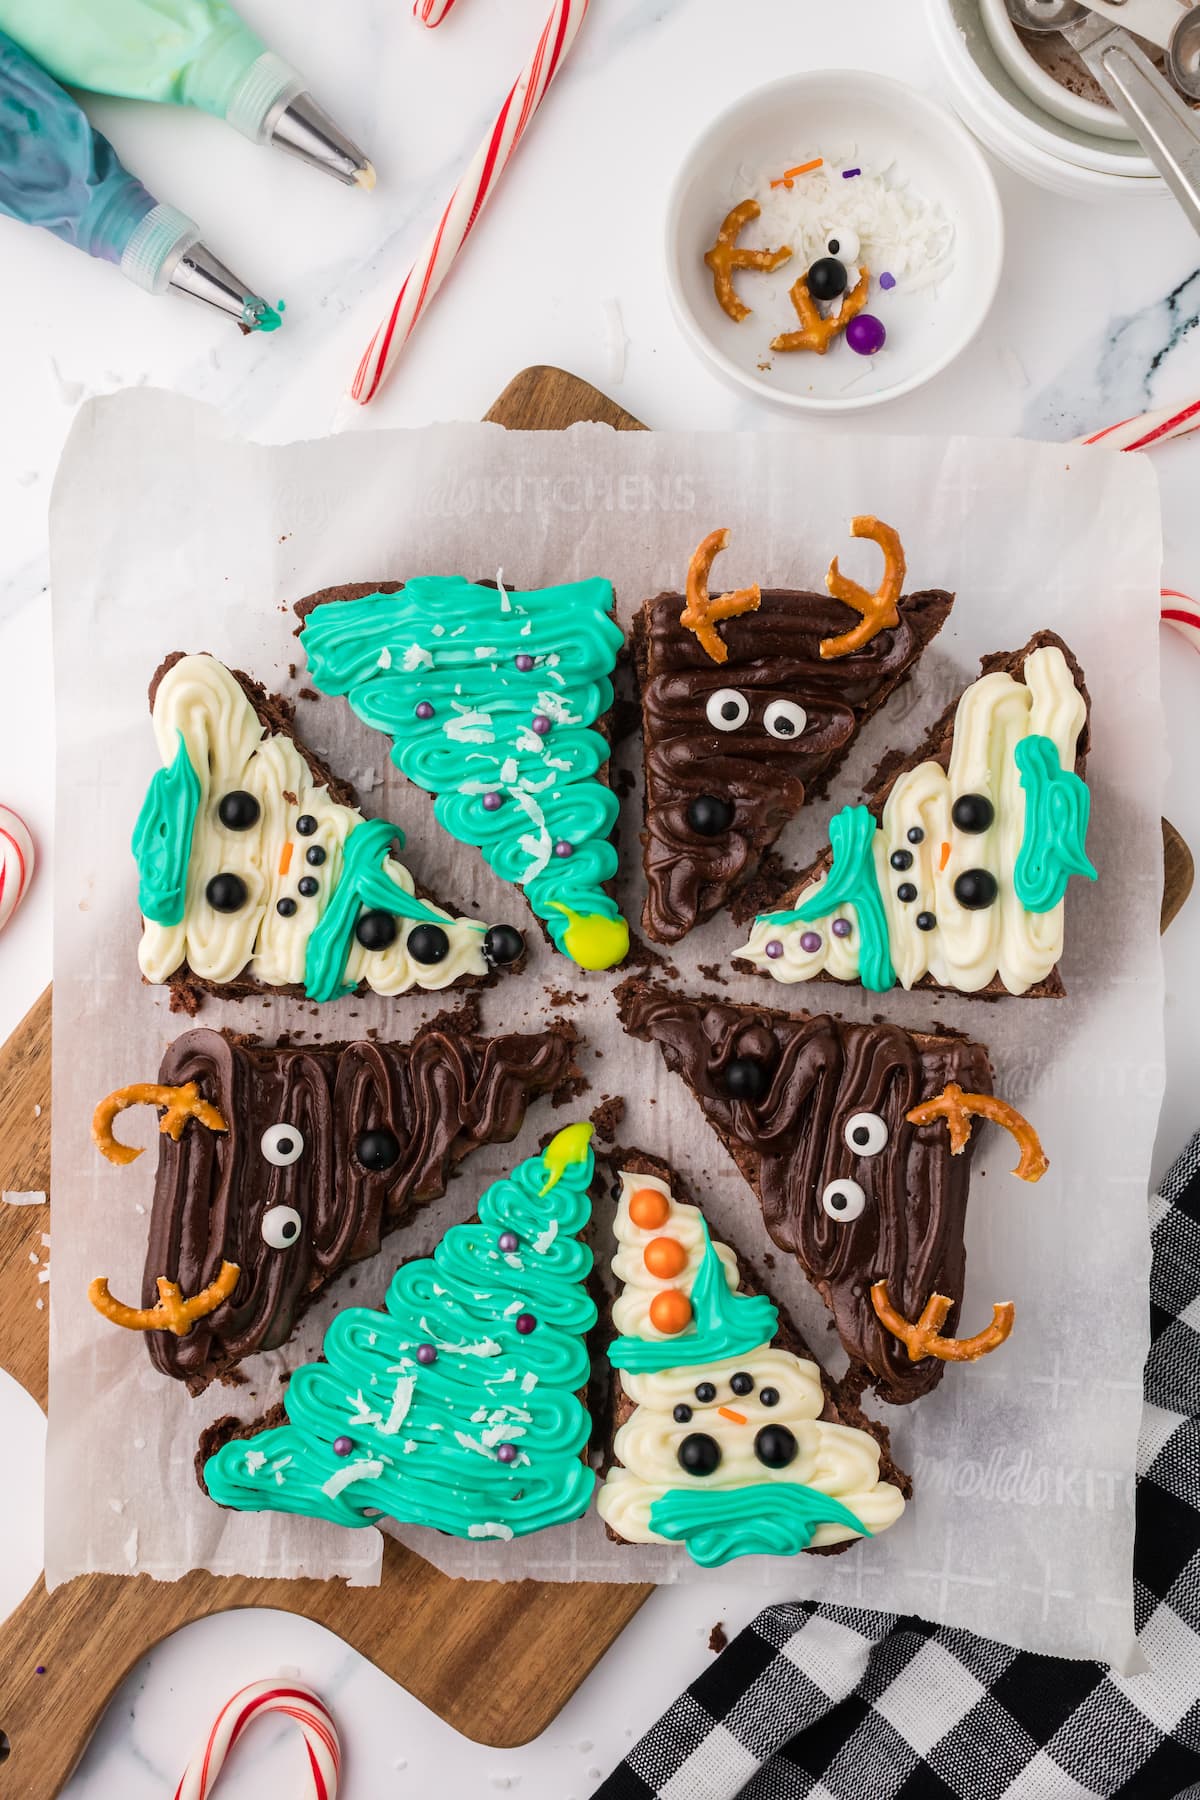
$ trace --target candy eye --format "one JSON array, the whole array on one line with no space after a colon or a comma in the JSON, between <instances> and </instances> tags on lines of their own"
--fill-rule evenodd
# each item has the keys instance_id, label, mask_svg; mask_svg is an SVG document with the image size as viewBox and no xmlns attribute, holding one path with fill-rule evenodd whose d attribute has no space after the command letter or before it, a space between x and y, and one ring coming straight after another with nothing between
<instances>
[{"instance_id":1,"label":"candy eye","mask_svg":"<svg viewBox=\"0 0 1200 1800\"><path fill-rule=\"evenodd\" d=\"M721 1463L721 1451L716 1439L705 1433L688 1434L680 1443L676 1453L679 1464L687 1474L702 1477L712 1475Z\"/></svg>"},{"instance_id":2,"label":"candy eye","mask_svg":"<svg viewBox=\"0 0 1200 1800\"><path fill-rule=\"evenodd\" d=\"M277 1205L267 1209L262 1218L260 1228L263 1239L269 1247L282 1250L288 1248L298 1240L302 1225L301 1216L295 1208L284 1205Z\"/></svg>"},{"instance_id":3,"label":"candy eye","mask_svg":"<svg viewBox=\"0 0 1200 1800\"><path fill-rule=\"evenodd\" d=\"M709 722L715 729L726 732L736 731L747 721L750 709L748 699L736 689L724 688L711 693L706 704L706 715Z\"/></svg>"},{"instance_id":4,"label":"candy eye","mask_svg":"<svg viewBox=\"0 0 1200 1800\"><path fill-rule=\"evenodd\" d=\"M867 1157L877 1155L886 1147L889 1136L888 1127L882 1118L870 1112L858 1112L847 1121L844 1132L844 1140L848 1148L856 1154Z\"/></svg>"},{"instance_id":5,"label":"candy eye","mask_svg":"<svg viewBox=\"0 0 1200 1800\"><path fill-rule=\"evenodd\" d=\"M965 910L984 910L997 902L999 892L998 881L989 869L969 869L958 875L953 885L954 897Z\"/></svg>"},{"instance_id":6,"label":"candy eye","mask_svg":"<svg viewBox=\"0 0 1200 1800\"><path fill-rule=\"evenodd\" d=\"M993 802L986 796L975 792L959 796L953 803L951 815L954 826L965 833L979 834L988 830L994 822L995 812Z\"/></svg>"},{"instance_id":7,"label":"candy eye","mask_svg":"<svg viewBox=\"0 0 1200 1800\"><path fill-rule=\"evenodd\" d=\"M754 1448L757 1459L767 1468L778 1469L784 1468L794 1461L798 1453L798 1445L795 1436L787 1427L779 1425L769 1425L762 1427L756 1435Z\"/></svg>"},{"instance_id":8,"label":"candy eye","mask_svg":"<svg viewBox=\"0 0 1200 1800\"><path fill-rule=\"evenodd\" d=\"M791 739L801 736L807 724L807 715L804 708L795 702L777 699L769 704L764 715L764 724L768 733L778 739Z\"/></svg>"},{"instance_id":9,"label":"candy eye","mask_svg":"<svg viewBox=\"0 0 1200 1800\"><path fill-rule=\"evenodd\" d=\"M260 1143L261 1153L267 1162L278 1167L290 1166L300 1158L305 1148L303 1136L297 1128L284 1123L277 1123L264 1131Z\"/></svg>"},{"instance_id":10,"label":"candy eye","mask_svg":"<svg viewBox=\"0 0 1200 1800\"><path fill-rule=\"evenodd\" d=\"M850 1178L842 1178L828 1184L822 1193L821 1202L824 1210L829 1217L839 1223L852 1222L863 1213L866 1203L866 1194L861 1185Z\"/></svg>"},{"instance_id":11,"label":"candy eye","mask_svg":"<svg viewBox=\"0 0 1200 1800\"><path fill-rule=\"evenodd\" d=\"M835 229L827 239L826 248L828 254L848 263L857 262L861 248L858 234L849 225Z\"/></svg>"}]
</instances>

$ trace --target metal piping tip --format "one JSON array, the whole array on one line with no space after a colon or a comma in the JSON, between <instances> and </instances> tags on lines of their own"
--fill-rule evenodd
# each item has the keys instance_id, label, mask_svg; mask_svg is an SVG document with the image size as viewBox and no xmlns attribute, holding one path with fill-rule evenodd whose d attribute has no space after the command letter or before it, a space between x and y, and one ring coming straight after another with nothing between
<instances>
[{"instance_id":1,"label":"metal piping tip","mask_svg":"<svg viewBox=\"0 0 1200 1800\"><path fill-rule=\"evenodd\" d=\"M368 190L375 186L375 170L367 157L340 129L309 93L302 93L284 107L268 128L268 140L315 167L329 173L346 185L355 185Z\"/></svg>"},{"instance_id":2,"label":"metal piping tip","mask_svg":"<svg viewBox=\"0 0 1200 1800\"><path fill-rule=\"evenodd\" d=\"M197 242L181 254L169 278L169 286L184 295L216 308L230 317L245 331L261 330L274 331L281 322L278 310L261 297L250 291L242 281L201 243Z\"/></svg>"}]
</instances>

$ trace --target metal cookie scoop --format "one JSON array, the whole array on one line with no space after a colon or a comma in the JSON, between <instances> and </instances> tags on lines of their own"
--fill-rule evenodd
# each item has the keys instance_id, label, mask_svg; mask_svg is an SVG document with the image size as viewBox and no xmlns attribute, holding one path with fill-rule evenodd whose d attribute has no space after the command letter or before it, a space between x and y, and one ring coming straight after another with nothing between
<instances>
[{"instance_id":1,"label":"metal cookie scoop","mask_svg":"<svg viewBox=\"0 0 1200 1800\"><path fill-rule=\"evenodd\" d=\"M1123 16L1137 33L1166 47L1171 76L1183 93L1200 99L1200 11L1182 12L1172 0L1146 0L1093 0L1086 6L1078 0L1005 0L1010 19L1031 32L1060 32L1073 47L1124 118L1174 194L1194 229L1200 234L1200 120L1115 19Z\"/></svg>"}]
</instances>

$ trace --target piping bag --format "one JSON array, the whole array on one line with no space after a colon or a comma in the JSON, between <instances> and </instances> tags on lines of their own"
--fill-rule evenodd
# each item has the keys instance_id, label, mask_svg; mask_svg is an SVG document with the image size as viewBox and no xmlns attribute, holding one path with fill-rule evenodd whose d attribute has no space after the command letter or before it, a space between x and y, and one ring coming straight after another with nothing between
<instances>
[{"instance_id":1,"label":"piping bag","mask_svg":"<svg viewBox=\"0 0 1200 1800\"><path fill-rule=\"evenodd\" d=\"M274 330L280 322L278 311L252 292L200 242L199 228L180 210L160 202L122 165L109 141L93 128L77 102L12 40L0 32L0 214L46 229L93 257L113 263L135 284L156 295L170 288L219 308L247 330Z\"/></svg>"},{"instance_id":2,"label":"piping bag","mask_svg":"<svg viewBox=\"0 0 1200 1800\"><path fill-rule=\"evenodd\" d=\"M267 48L224 0L0 0L0 30L8 33L61 82L96 93L192 106L224 119L256 143L272 143L347 184L369 189L375 185L375 172L367 157L314 101L301 74Z\"/></svg>"}]
</instances>

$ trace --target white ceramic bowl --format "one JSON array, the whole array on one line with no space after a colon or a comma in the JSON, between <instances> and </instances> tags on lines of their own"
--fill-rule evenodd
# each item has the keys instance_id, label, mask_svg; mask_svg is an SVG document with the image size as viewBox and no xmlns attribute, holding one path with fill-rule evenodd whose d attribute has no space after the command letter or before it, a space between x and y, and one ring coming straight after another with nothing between
<instances>
[{"instance_id":1,"label":"white ceramic bowl","mask_svg":"<svg viewBox=\"0 0 1200 1800\"><path fill-rule=\"evenodd\" d=\"M1046 113L1015 82L999 60L983 25L979 0L926 0L926 19L949 85L954 108L984 144L1011 168L1051 191L1077 198L1101 198L1115 194L1162 198L1168 191L1136 141L1096 137Z\"/></svg>"},{"instance_id":2,"label":"white ceramic bowl","mask_svg":"<svg viewBox=\"0 0 1200 1800\"><path fill-rule=\"evenodd\" d=\"M973 339L991 306L1000 278L1004 236L1002 209L991 171L971 136L946 110L910 87L887 77L857 71L805 71L750 92L713 120L687 154L669 196L666 221L667 282L673 309L687 339L712 368L731 384L789 409L829 414L864 410L915 390L949 365ZM740 324L727 317L714 297L712 276L703 259L725 214L745 194L735 191L741 166L787 168L801 158L847 144L848 134L864 162L895 165L895 177L942 207L957 229L952 265L936 287L871 295L868 308L887 325L888 342L869 367L839 340L826 355L769 352L769 337L794 322L760 305ZM783 293L795 277L787 267L773 279Z\"/></svg>"},{"instance_id":3,"label":"white ceramic bowl","mask_svg":"<svg viewBox=\"0 0 1200 1800\"><path fill-rule=\"evenodd\" d=\"M1076 94L1053 78L1033 53L1010 18L1005 0L979 0L982 21L989 40L1001 64L1019 88L1046 113L1092 136L1130 140L1133 134L1121 115L1112 107Z\"/></svg>"}]
</instances>

